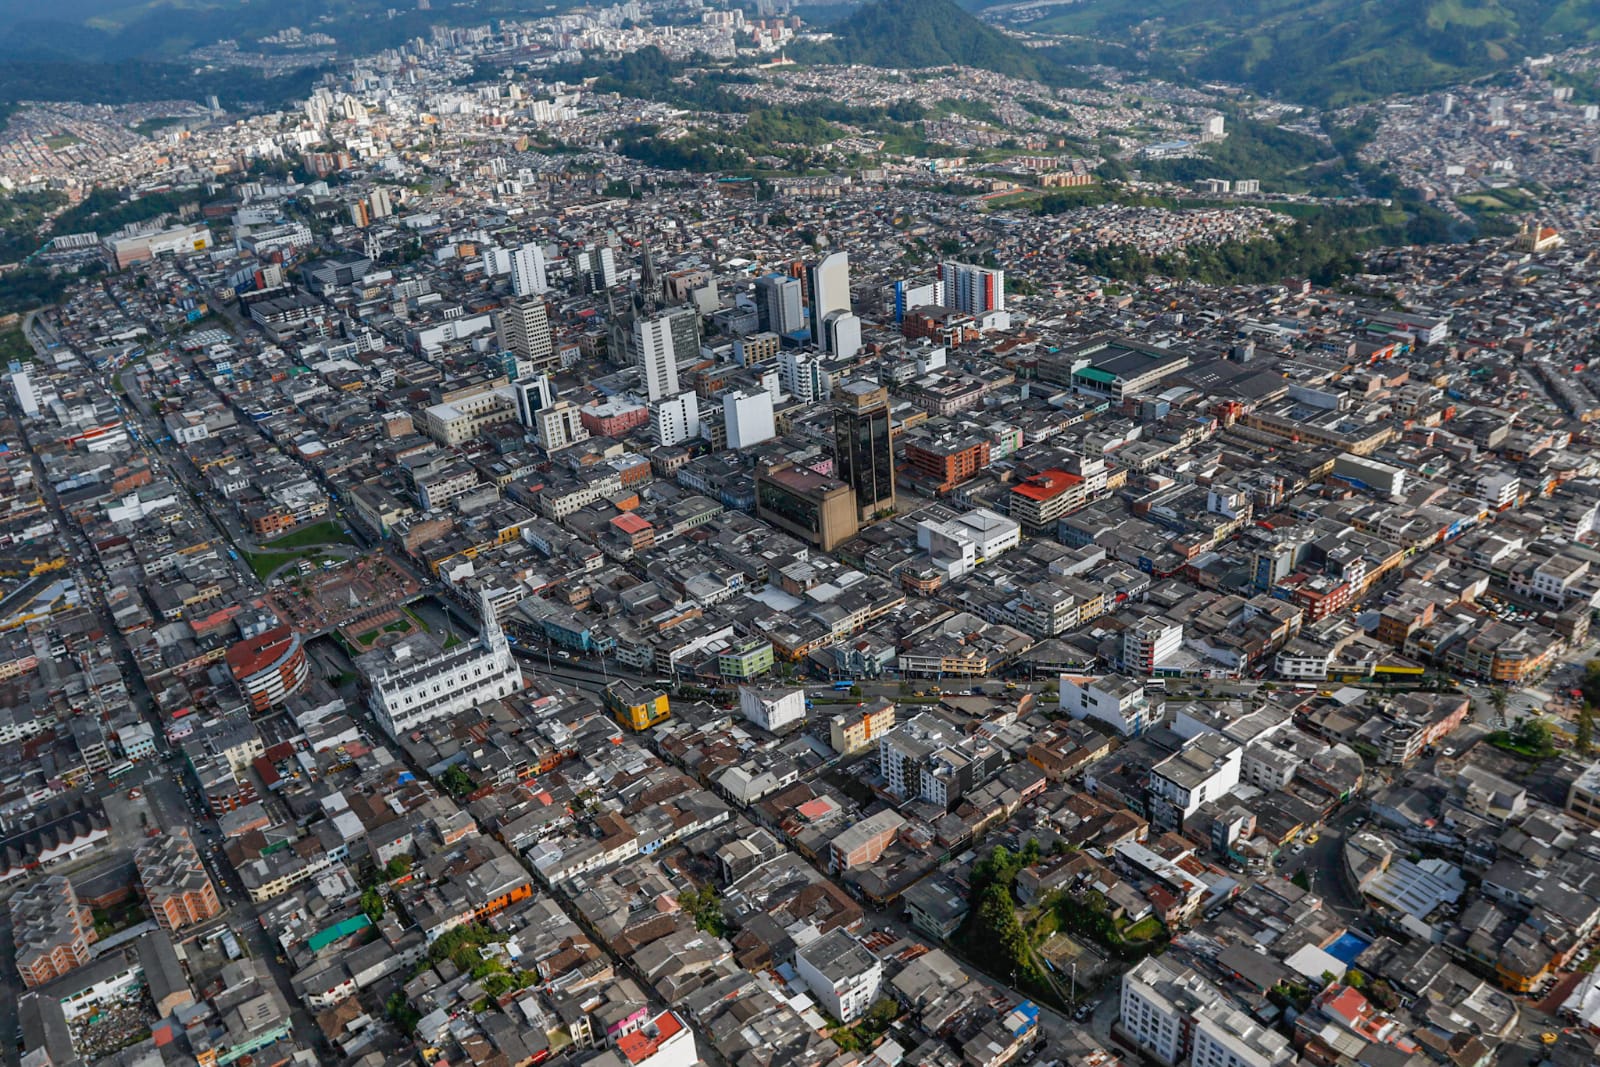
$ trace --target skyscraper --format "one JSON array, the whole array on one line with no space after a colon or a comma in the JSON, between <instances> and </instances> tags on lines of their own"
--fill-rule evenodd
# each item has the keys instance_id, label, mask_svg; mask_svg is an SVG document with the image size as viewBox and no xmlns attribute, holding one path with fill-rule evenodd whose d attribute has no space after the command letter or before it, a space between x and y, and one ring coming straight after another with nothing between
<instances>
[{"instance_id":1,"label":"skyscraper","mask_svg":"<svg viewBox=\"0 0 1600 1067\"><path fill-rule=\"evenodd\" d=\"M835 312L851 310L851 301L848 253L836 252L828 255L808 269L808 286L811 304L810 326L814 336L825 341L823 325L828 316Z\"/></svg>"},{"instance_id":2,"label":"skyscraper","mask_svg":"<svg viewBox=\"0 0 1600 1067\"><path fill-rule=\"evenodd\" d=\"M635 319L633 326L633 347L643 380L648 400L655 402L679 393L674 332L672 320L666 314L651 317L641 316Z\"/></svg>"},{"instance_id":3,"label":"skyscraper","mask_svg":"<svg viewBox=\"0 0 1600 1067\"><path fill-rule=\"evenodd\" d=\"M853 489L861 522L870 521L876 514L896 507L888 393L884 387L868 381L857 380L846 383L834 392L835 474Z\"/></svg>"},{"instance_id":4,"label":"skyscraper","mask_svg":"<svg viewBox=\"0 0 1600 1067\"><path fill-rule=\"evenodd\" d=\"M546 306L542 297L530 296L513 299L500 313L500 326L502 345L513 353L517 358L530 364L535 373L539 373L556 362Z\"/></svg>"},{"instance_id":5,"label":"skyscraper","mask_svg":"<svg viewBox=\"0 0 1600 1067\"><path fill-rule=\"evenodd\" d=\"M510 270L513 293L520 298L544 293L548 289L546 265L542 249L533 244L524 244L510 254Z\"/></svg>"},{"instance_id":6,"label":"skyscraper","mask_svg":"<svg viewBox=\"0 0 1600 1067\"><path fill-rule=\"evenodd\" d=\"M940 266L944 305L969 314L977 315L1004 309L1004 274L1002 270L949 261Z\"/></svg>"},{"instance_id":7,"label":"skyscraper","mask_svg":"<svg viewBox=\"0 0 1600 1067\"><path fill-rule=\"evenodd\" d=\"M759 279L756 284L756 301L760 330L786 336L804 328L805 323L802 296L802 286L799 280L779 274L770 274Z\"/></svg>"}]
</instances>

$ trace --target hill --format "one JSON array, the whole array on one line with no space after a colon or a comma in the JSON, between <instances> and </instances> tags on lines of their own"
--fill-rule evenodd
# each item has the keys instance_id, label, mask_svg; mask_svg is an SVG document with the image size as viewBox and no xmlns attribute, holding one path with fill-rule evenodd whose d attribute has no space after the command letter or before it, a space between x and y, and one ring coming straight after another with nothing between
<instances>
[{"instance_id":1,"label":"hill","mask_svg":"<svg viewBox=\"0 0 1600 1067\"><path fill-rule=\"evenodd\" d=\"M962 65L1019 77L1050 81L1059 79L1061 72L1053 62L1038 56L1012 38L979 21L951 0L876 0L861 7L845 19L829 28L836 38L812 49L802 57L811 61L845 63L908 69Z\"/></svg>"},{"instance_id":2,"label":"hill","mask_svg":"<svg viewBox=\"0 0 1600 1067\"><path fill-rule=\"evenodd\" d=\"M1085 35L1120 43L1177 61L1188 74L1201 79L1241 82L1260 90L1319 105L1337 105L1394 93L1425 91L1501 70L1530 54L1600 39L1600 20L1593 16L1593 0L1098 0L1061 6L1054 15L1027 23L1027 30ZM1010 4L989 7L985 16L1002 23L1010 17Z\"/></svg>"}]
</instances>

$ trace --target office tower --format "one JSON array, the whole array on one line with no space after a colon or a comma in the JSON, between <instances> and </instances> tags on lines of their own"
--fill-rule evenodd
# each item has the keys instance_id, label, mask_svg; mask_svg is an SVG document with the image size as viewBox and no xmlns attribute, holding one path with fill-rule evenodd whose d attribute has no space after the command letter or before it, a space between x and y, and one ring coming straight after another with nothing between
<instances>
[{"instance_id":1,"label":"office tower","mask_svg":"<svg viewBox=\"0 0 1600 1067\"><path fill-rule=\"evenodd\" d=\"M861 347L861 320L851 311L839 311L831 314L824 320L823 329L826 350L837 356L846 358L853 357Z\"/></svg>"},{"instance_id":2,"label":"office tower","mask_svg":"<svg viewBox=\"0 0 1600 1067\"><path fill-rule=\"evenodd\" d=\"M546 306L542 297L530 296L512 300L500 313L500 326L502 346L511 351L519 360L526 361L536 373L554 364L556 360Z\"/></svg>"},{"instance_id":3,"label":"office tower","mask_svg":"<svg viewBox=\"0 0 1600 1067\"><path fill-rule=\"evenodd\" d=\"M652 317L637 317L633 326L633 349L643 379L647 400L656 401L679 394L676 358L675 331L669 316L659 315Z\"/></svg>"},{"instance_id":4,"label":"office tower","mask_svg":"<svg viewBox=\"0 0 1600 1067\"><path fill-rule=\"evenodd\" d=\"M535 417L538 440L547 451L553 452L589 438L589 432L581 421L581 408L569 401L562 400L539 410Z\"/></svg>"},{"instance_id":5,"label":"office tower","mask_svg":"<svg viewBox=\"0 0 1600 1067\"><path fill-rule=\"evenodd\" d=\"M571 259L572 272L580 290L586 292L597 292L609 289L617 283L614 251L608 246L590 246L573 253Z\"/></svg>"},{"instance_id":6,"label":"office tower","mask_svg":"<svg viewBox=\"0 0 1600 1067\"><path fill-rule=\"evenodd\" d=\"M888 395L886 388L867 381L857 380L845 384L835 392L835 473L853 490L860 520L864 522L895 507L895 489Z\"/></svg>"},{"instance_id":7,"label":"office tower","mask_svg":"<svg viewBox=\"0 0 1600 1067\"><path fill-rule=\"evenodd\" d=\"M667 320L672 337L675 356L679 359L691 358L699 353L701 344L700 319L698 311L690 306L680 306L661 312L662 316Z\"/></svg>"},{"instance_id":8,"label":"office tower","mask_svg":"<svg viewBox=\"0 0 1600 1067\"><path fill-rule=\"evenodd\" d=\"M814 336L823 338L823 325L829 315L835 312L851 310L848 253L835 251L808 269L808 284L811 306L810 324Z\"/></svg>"},{"instance_id":9,"label":"office tower","mask_svg":"<svg viewBox=\"0 0 1600 1067\"><path fill-rule=\"evenodd\" d=\"M537 429L536 417L539 412L552 406L555 401L554 389L550 379L540 375L524 380L516 381L512 387L514 393L519 423L531 429Z\"/></svg>"},{"instance_id":10,"label":"office tower","mask_svg":"<svg viewBox=\"0 0 1600 1067\"><path fill-rule=\"evenodd\" d=\"M756 284L756 301L758 316L758 330L785 336L803 329L805 325L801 282L797 279L777 274L771 274L759 279Z\"/></svg>"},{"instance_id":11,"label":"office tower","mask_svg":"<svg viewBox=\"0 0 1600 1067\"><path fill-rule=\"evenodd\" d=\"M700 433L699 396L691 390L650 403L651 435L658 445L669 446L680 444L698 437Z\"/></svg>"},{"instance_id":12,"label":"office tower","mask_svg":"<svg viewBox=\"0 0 1600 1067\"><path fill-rule=\"evenodd\" d=\"M548 289L545 259L542 250L535 244L525 244L510 254L510 270L513 293L520 298L544 293Z\"/></svg>"},{"instance_id":13,"label":"office tower","mask_svg":"<svg viewBox=\"0 0 1600 1067\"><path fill-rule=\"evenodd\" d=\"M773 439L775 435L773 399L769 392L762 388L728 390L722 394L727 448L742 449Z\"/></svg>"},{"instance_id":14,"label":"office tower","mask_svg":"<svg viewBox=\"0 0 1600 1067\"><path fill-rule=\"evenodd\" d=\"M945 306L973 315L1004 309L1004 271L951 261L945 261L940 268Z\"/></svg>"}]
</instances>

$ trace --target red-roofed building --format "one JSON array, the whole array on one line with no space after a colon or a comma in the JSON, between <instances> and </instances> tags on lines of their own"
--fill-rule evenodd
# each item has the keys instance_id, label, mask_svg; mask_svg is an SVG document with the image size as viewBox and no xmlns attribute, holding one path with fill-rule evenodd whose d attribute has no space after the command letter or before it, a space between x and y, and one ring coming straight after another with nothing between
<instances>
[{"instance_id":1,"label":"red-roofed building","mask_svg":"<svg viewBox=\"0 0 1600 1067\"><path fill-rule=\"evenodd\" d=\"M693 1067L699 1060L694 1037L688 1026L673 1011L666 1011L654 1017L637 1030L619 1037L616 1042L617 1053L632 1067Z\"/></svg>"},{"instance_id":2,"label":"red-roofed building","mask_svg":"<svg viewBox=\"0 0 1600 1067\"><path fill-rule=\"evenodd\" d=\"M1084 477L1062 470L1051 469L1032 476L1011 487L1010 516L1022 525L1027 532L1037 534L1050 530L1058 519L1083 506L1088 496Z\"/></svg>"},{"instance_id":3,"label":"red-roofed building","mask_svg":"<svg viewBox=\"0 0 1600 1067\"><path fill-rule=\"evenodd\" d=\"M226 654L226 662L239 687L255 709L259 711L280 703L306 683L309 673L309 666L304 646L298 634L287 626L279 626L230 647Z\"/></svg>"},{"instance_id":4,"label":"red-roofed building","mask_svg":"<svg viewBox=\"0 0 1600 1067\"><path fill-rule=\"evenodd\" d=\"M610 520L610 525L618 534L635 552L650 547L654 544L655 529L652 524L641 516L630 512L625 512Z\"/></svg>"}]
</instances>

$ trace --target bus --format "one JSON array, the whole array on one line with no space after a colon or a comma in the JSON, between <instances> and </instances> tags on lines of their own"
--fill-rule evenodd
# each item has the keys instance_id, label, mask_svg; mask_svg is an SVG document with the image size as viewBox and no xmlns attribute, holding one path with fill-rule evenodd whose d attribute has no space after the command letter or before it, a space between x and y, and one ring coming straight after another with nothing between
<instances>
[{"instance_id":1,"label":"bus","mask_svg":"<svg viewBox=\"0 0 1600 1067\"><path fill-rule=\"evenodd\" d=\"M847 679L834 682L832 688L836 691L847 691L854 687L855 681Z\"/></svg>"}]
</instances>

